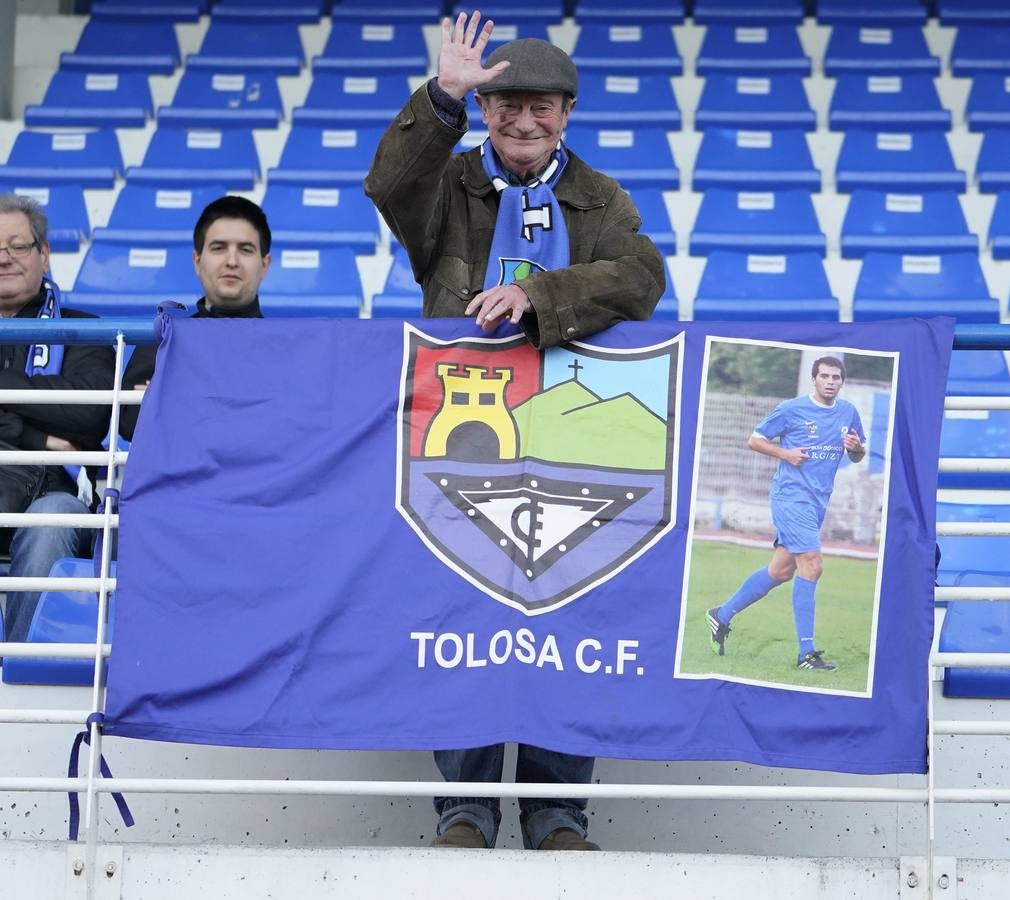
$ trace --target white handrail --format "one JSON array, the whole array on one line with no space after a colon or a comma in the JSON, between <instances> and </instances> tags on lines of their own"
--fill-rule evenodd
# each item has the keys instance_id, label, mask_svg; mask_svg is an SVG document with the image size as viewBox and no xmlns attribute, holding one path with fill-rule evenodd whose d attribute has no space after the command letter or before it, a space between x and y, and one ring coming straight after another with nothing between
<instances>
[{"instance_id":1,"label":"white handrail","mask_svg":"<svg viewBox=\"0 0 1010 900\"><path fill-rule=\"evenodd\" d=\"M21 389L0 389L0 405L4 406L21 404L42 405L111 405L118 395L120 404L131 405L140 405L144 396L144 391L86 390L37 390L29 391Z\"/></svg>"}]
</instances>

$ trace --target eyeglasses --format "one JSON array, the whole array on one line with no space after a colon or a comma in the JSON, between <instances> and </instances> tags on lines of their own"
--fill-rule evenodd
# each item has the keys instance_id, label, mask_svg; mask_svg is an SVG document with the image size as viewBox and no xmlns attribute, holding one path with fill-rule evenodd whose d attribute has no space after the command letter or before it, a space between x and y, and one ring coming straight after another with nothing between
<instances>
[{"instance_id":1,"label":"eyeglasses","mask_svg":"<svg viewBox=\"0 0 1010 900\"><path fill-rule=\"evenodd\" d=\"M38 246L38 242L34 241L26 244L20 243L15 243L9 244L5 247L0 246L0 252L6 250L12 258L22 258L28 256L32 250Z\"/></svg>"}]
</instances>

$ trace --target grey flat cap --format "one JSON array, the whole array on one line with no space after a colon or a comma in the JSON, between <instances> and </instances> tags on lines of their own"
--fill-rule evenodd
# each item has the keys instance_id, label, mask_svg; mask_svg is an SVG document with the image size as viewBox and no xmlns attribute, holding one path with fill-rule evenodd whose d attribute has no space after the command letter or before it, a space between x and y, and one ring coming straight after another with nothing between
<instances>
[{"instance_id":1,"label":"grey flat cap","mask_svg":"<svg viewBox=\"0 0 1010 900\"><path fill-rule=\"evenodd\" d=\"M575 65L565 52L547 41L536 38L525 38L508 42L497 48L487 59L485 65L491 67L503 60L508 60L511 64L501 75L479 88L477 92L483 95L508 91L560 92L576 97L578 87L578 75Z\"/></svg>"}]
</instances>

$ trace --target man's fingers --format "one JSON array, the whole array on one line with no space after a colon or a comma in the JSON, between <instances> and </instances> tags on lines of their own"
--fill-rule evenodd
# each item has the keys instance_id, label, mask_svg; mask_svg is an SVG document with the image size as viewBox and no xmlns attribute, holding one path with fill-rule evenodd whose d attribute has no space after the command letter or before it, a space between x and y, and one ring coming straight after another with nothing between
<instances>
[{"instance_id":1,"label":"man's fingers","mask_svg":"<svg viewBox=\"0 0 1010 900\"><path fill-rule=\"evenodd\" d=\"M481 15L479 11L474 11L466 28L465 35L465 46L469 47L473 45L479 23L481 19ZM461 13L461 16L466 15Z\"/></svg>"},{"instance_id":2,"label":"man's fingers","mask_svg":"<svg viewBox=\"0 0 1010 900\"><path fill-rule=\"evenodd\" d=\"M490 39L494 26L494 21L488 18L485 22L483 27L477 37L475 47L482 51Z\"/></svg>"}]
</instances>

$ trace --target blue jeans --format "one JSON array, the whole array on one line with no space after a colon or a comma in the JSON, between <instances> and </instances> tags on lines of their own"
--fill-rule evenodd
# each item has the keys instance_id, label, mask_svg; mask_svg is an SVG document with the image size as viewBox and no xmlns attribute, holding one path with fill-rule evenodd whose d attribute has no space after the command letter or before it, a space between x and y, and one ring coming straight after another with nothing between
<instances>
[{"instance_id":1,"label":"blue jeans","mask_svg":"<svg viewBox=\"0 0 1010 900\"><path fill-rule=\"evenodd\" d=\"M525 849L536 849L547 835L559 828L570 828L585 837L588 825L584 811L587 805L586 799L559 799L519 798L520 822ZM595 759L542 749L531 745L519 744L515 779L517 783L590 783ZM434 756L437 767L446 781L501 782L504 754L504 743L480 748L435 751ZM480 829L489 848L494 846L500 820L500 802L498 798L435 797L434 803L439 819L437 833L442 834L457 818L468 821Z\"/></svg>"},{"instance_id":2,"label":"blue jeans","mask_svg":"<svg viewBox=\"0 0 1010 900\"><path fill-rule=\"evenodd\" d=\"M93 532L89 529L79 529L60 527L24 527L16 530L11 542L10 553L11 557L10 572L11 577L47 577L55 560L65 557L90 556ZM41 592L8 592L4 620L6 641L17 642L26 640ZM29 513L87 514L90 510L77 497L65 492L53 492L36 499L28 508Z\"/></svg>"}]
</instances>

